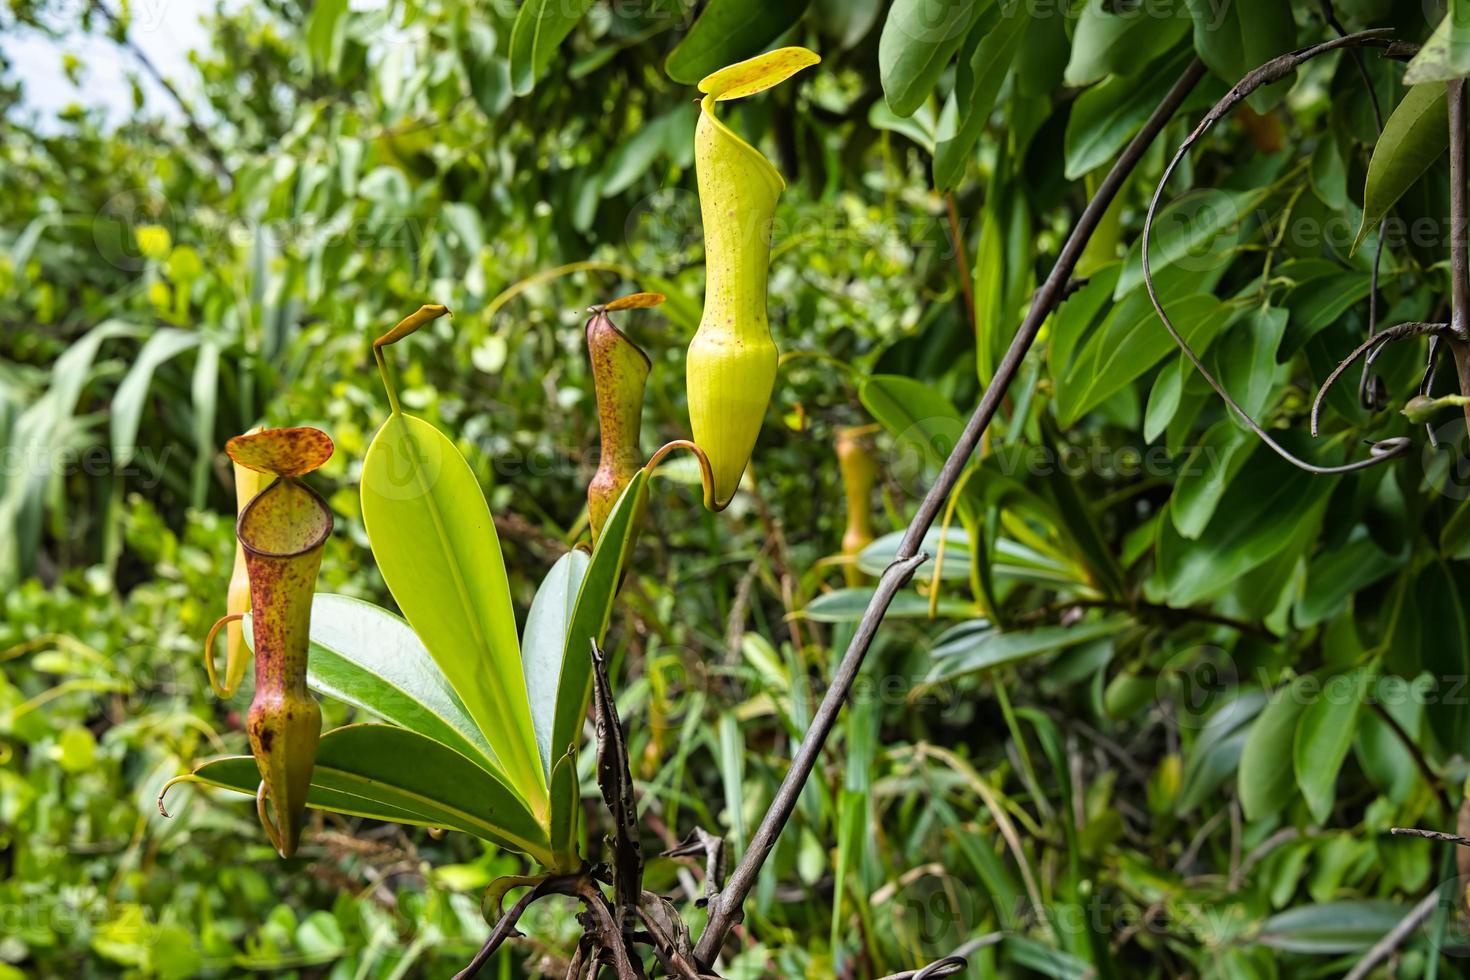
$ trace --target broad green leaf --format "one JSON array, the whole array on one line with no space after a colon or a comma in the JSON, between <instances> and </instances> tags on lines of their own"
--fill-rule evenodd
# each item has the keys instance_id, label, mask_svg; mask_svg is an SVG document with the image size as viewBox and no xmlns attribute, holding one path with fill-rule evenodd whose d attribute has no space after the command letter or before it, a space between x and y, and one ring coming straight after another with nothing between
<instances>
[{"instance_id":1,"label":"broad green leaf","mask_svg":"<svg viewBox=\"0 0 1470 980\"><path fill-rule=\"evenodd\" d=\"M1234 257L1245 236L1247 226L1268 196L1265 189L1239 192L1206 188L1187 191L1158 211L1149 242L1150 267L1157 282L1165 271L1172 271L1197 281L1208 274L1220 272ZM1142 258L1143 237L1141 233L1130 247L1114 290L1114 299L1121 301L1144 285ZM1194 291L1204 291L1197 285Z\"/></svg>"},{"instance_id":2,"label":"broad green leaf","mask_svg":"<svg viewBox=\"0 0 1470 980\"><path fill-rule=\"evenodd\" d=\"M1164 94L1179 76L1189 57L1186 52L1164 60L1141 77L1115 76L1084 92L1074 101L1067 119L1064 142L1065 177L1069 180L1080 180L1089 173L1109 163L1120 152L1162 100Z\"/></svg>"},{"instance_id":3,"label":"broad green leaf","mask_svg":"<svg viewBox=\"0 0 1470 980\"><path fill-rule=\"evenodd\" d=\"M1057 652L1082 643L1112 636L1126 628L1132 622L1127 616L1117 616L1068 626L1048 626L1000 633L983 620L956 625L938 636L931 654L934 664L928 676L929 681L949 680L965 674L991 669L1035 656Z\"/></svg>"},{"instance_id":4,"label":"broad green leaf","mask_svg":"<svg viewBox=\"0 0 1470 980\"><path fill-rule=\"evenodd\" d=\"M1308 703L1307 696L1319 681L1312 676L1301 676L1273 691L1263 709L1252 724L1239 762L1238 789L1245 816L1252 821L1262 820L1279 812L1295 795L1295 782L1291 751L1298 722Z\"/></svg>"},{"instance_id":5,"label":"broad green leaf","mask_svg":"<svg viewBox=\"0 0 1470 980\"><path fill-rule=\"evenodd\" d=\"M1071 362L1079 345L1111 307L1117 281L1123 265L1115 262L1096 271L1088 281L1067 298L1049 320L1050 341L1047 352L1048 366L1054 376L1062 376Z\"/></svg>"},{"instance_id":6,"label":"broad green leaf","mask_svg":"<svg viewBox=\"0 0 1470 980\"><path fill-rule=\"evenodd\" d=\"M816 622L842 623L855 622L861 619L875 591L870 587L839 588L819 596L807 605L801 614ZM929 598L914 591L901 591L894 596L887 613L888 619L925 618L929 617ZM938 618L956 618L974 615L975 609L971 603L956 598L940 597L936 612Z\"/></svg>"},{"instance_id":7,"label":"broad green leaf","mask_svg":"<svg viewBox=\"0 0 1470 980\"><path fill-rule=\"evenodd\" d=\"M1335 269L1329 273L1314 267L1311 275L1301 280L1283 296L1282 303L1289 312L1287 331L1277 352L1277 361L1285 362L1302 350L1313 337L1339 321L1346 311L1366 299L1371 288L1371 278L1367 269Z\"/></svg>"},{"instance_id":8,"label":"broad green leaf","mask_svg":"<svg viewBox=\"0 0 1470 980\"><path fill-rule=\"evenodd\" d=\"M1420 633L1420 664L1441 682L1443 692L1470 675L1470 615L1465 608L1466 576L1462 565L1433 560L1427 563L1414 583L1413 610ZM1432 697L1427 707L1430 726L1443 749L1449 753L1462 754L1470 750L1470 720L1459 696Z\"/></svg>"},{"instance_id":9,"label":"broad green leaf","mask_svg":"<svg viewBox=\"0 0 1470 980\"><path fill-rule=\"evenodd\" d=\"M1109 397L1136 380L1176 348L1146 295L1136 292L1115 308L1101 329L1094 333L1076 356L1062 383L1058 384L1056 401L1059 424L1067 428ZM1232 309L1212 295L1200 294L1167 304L1169 315L1193 350L1204 351L1231 317Z\"/></svg>"},{"instance_id":10,"label":"broad green leaf","mask_svg":"<svg viewBox=\"0 0 1470 980\"><path fill-rule=\"evenodd\" d=\"M1227 488L1260 444L1250 432L1229 419L1224 419L1211 427L1179 467L1169 509L1174 527L1183 538L1194 540L1204 532Z\"/></svg>"},{"instance_id":11,"label":"broad green leaf","mask_svg":"<svg viewBox=\"0 0 1470 980\"><path fill-rule=\"evenodd\" d=\"M967 533L960 528L951 527L942 534L939 528L932 528L925 534L919 550L930 555L932 560L917 573L918 578L927 579L933 576L933 558L937 555L940 542L944 541L944 563L941 573L941 580L965 581L969 578L972 558L971 544ZM868 575L879 576L896 559L898 549L905 532L899 531L883 535L871 542L859 553L857 561L859 569Z\"/></svg>"},{"instance_id":12,"label":"broad green leaf","mask_svg":"<svg viewBox=\"0 0 1470 980\"><path fill-rule=\"evenodd\" d=\"M1218 378L1248 415L1259 417L1268 404L1283 371L1278 367L1277 354L1290 317L1287 310L1262 304L1253 308L1235 324L1213 348Z\"/></svg>"},{"instance_id":13,"label":"broad green leaf","mask_svg":"<svg viewBox=\"0 0 1470 980\"><path fill-rule=\"evenodd\" d=\"M507 109L514 97L511 82L509 60L496 51L496 34L487 24L470 24L465 34L461 56L471 95L487 118L494 119Z\"/></svg>"},{"instance_id":14,"label":"broad green leaf","mask_svg":"<svg viewBox=\"0 0 1470 980\"><path fill-rule=\"evenodd\" d=\"M955 93L960 109L960 122L955 137L939 141L934 158L934 175L936 190L945 191L955 186L963 174L971 153L993 110L1002 85L1018 52L1031 20L1028 6L1020 3L997 3L974 29L980 30L988 28L968 59L961 59Z\"/></svg>"},{"instance_id":15,"label":"broad green leaf","mask_svg":"<svg viewBox=\"0 0 1470 980\"><path fill-rule=\"evenodd\" d=\"M525 686L512 603L497 534L484 495L467 462L450 440L426 421L396 412L387 419L369 447L361 476L362 513L369 541L381 574L405 616L485 736L508 779L535 809L545 805L546 788Z\"/></svg>"},{"instance_id":16,"label":"broad green leaf","mask_svg":"<svg viewBox=\"0 0 1470 980\"><path fill-rule=\"evenodd\" d=\"M426 736L388 725L362 724L335 729L321 736L307 805L355 816L456 830L529 854L544 864L551 864L545 831L515 792L501 780L452 749ZM208 762L194 771L194 780L254 796L260 779L254 760L247 755Z\"/></svg>"},{"instance_id":17,"label":"broad green leaf","mask_svg":"<svg viewBox=\"0 0 1470 980\"><path fill-rule=\"evenodd\" d=\"M1223 594L1241 577L1279 553L1303 524L1318 519L1338 478L1317 476L1299 470L1271 454L1260 454L1233 480L1202 534L1195 541L1186 541L1176 531L1172 519L1159 522L1156 577L1163 597L1172 605L1182 608Z\"/></svg>"},{"instance_id":18,"label":"broad green leaf","mask_svg":"<svg viewBox=\"0 0 1470 980\"><path fill-rule=\"evenodd\" d=\"M929 98L939 78L964 40L978 12L994 0L894 0L884 24L879 44L878 57L880 78L888 107L899 117L909 117Z\"/></svg>"},{"instance_id":19,"label":"broad green leaf","mask_svg":"<svg viewBox=\"0 0 1470 980\"><path fill-rule=\"evenodd\" d=\"M1438 85L1411 86L1387 120L1370 159L1364 194L1363 220L1353 245L1354 252L1414 183L1435 163L1448 147L1448 111L1445 88Z\"/></svg>"},{"instance_id":20,"label":"broad green leaf","mask_svg":"<svg viewBox=\"0 0 1470 980\"><path fill-rule=\"evenodd\" d=\"M523 667L533 721L543 764L549 777L553 768L550 749L557 697L557 687L567 644L568 632L590 560L586 553L573 549L559 559L543 580L533 600L526 621L521 648Z\"/></svg>"},{"instance_id":21,"label":"broad green leaf","mask_svg":"<svg viewBox=\"0 0 1470 980\"><path fill-rule=\"evenodd\" d=\"M964 425L963 419L950 401L931 385L912 378L894 375L875 375L862 380L859 391L859 397L867 411L907 448L917 453L923 462L931 466L941 465L952 449Z\"/></svg>"},{"instance_id":22,"label":"broad green leaf","mask_svg":"<svg viewBox=\"0 0 1470 980\"><path fill-rule=\"evenodd\" d=\"M988 386L994 375L999 337L1007 333L1005 284L1006 244L1001 228L999 213L1004 195L1000 178L992 179L981 215L980 232L974 262L972 291L975 313L975 358L978 381L983 386Z\"/></svg>"},{"instance_id":23,"label":"broad green leaf","mask_svg":"<svg viewBox=\"0 0 1470 980\"><path fill-rule=\"evenodd\" d=\"M1303 712L1294 737L1292 755L1296 779L1314 820L1321 825L1330 818L1335 800L1338 774L1357 733L1357 719L1368 683L1372 680L1374 669L1369 665L1348 672L1325 678Z\"/></svg>"},{"instance_id":24,"label":"broad green leaf","mask_svg":"<svg viewBox=\"0 0 1470 980\"><path fill-rule=\"evenodd\" d=\"M425 736L456 750L479 765L501 772L493 751L419 638L402 618L373 604L347 596L317 593L312 602L308 685L318 693L364 710L383 720ZM243 635L253 652L253 634L247 617Z\"/></svg>"},{"instance_id":25,"label":"broad green leaf","mask_svg":"<svg viewBox=\"0 0 1470 980\"><path fill-rule=\"evenodd\" d=\"M568 627L557 684L554 721L551 731L552 754L564 753L578 744L591 696L591 643L601 643L609 623L616 593L633 550L647 503L648 491L648 471L640 470L627 485L607 519L586 569Z\"/></svg>"},{"instance_id":26,"label":"broad green leaf","mask_svg":"<svg viewBox=\"0 0 1470 980\"><path fill-rule=\"evenodd\" d=\"M165 326L150 335L133 360L130 368L115 392L110 405L110 423L114 464L121 468L132 460L136 452L139 427L154 373L163 364L182 353L198 346L203 338L199 333Z\"/></svg>"},{"instance_id":27,"label":"broad green leaf","mask_svg":"<svg viewBox=\"0 0 1470 980\"><path fill-rule=\"evenodd\" d=\"M1258 689L1245 691L1223 704L1209 716L1187 753L1183 765L1183 778L1175 812L1181 815L1189 813L1197 808L1235 773L1248 737L1250 721L1258 715L1265 703L1266 694Z\"/></svg>"},{"instance_id":28,"label":"broad green leaf","mask_svg":"<svg viewBox=\"0 0 1470 980\"><path fill-rule=\"evenodd\" d=\"M1232 0L1224 5L1209 0L1188 0L1194 31L1194 46L1202 60L1221 79L1231 86L1247 73L1277 56L1296 48L1296 25L1290 4L1274 0ZM1283 98L1291 83L1289 78L1257 90L1247 101L1256 112L1266 113Z\"/></svg>"},{"instance_id":29,"label":"broad green leaf","mask_svg":"<svg viewBox=\"0 0 1470 980\"><path fill-rule=\"evenodd\" d=\"M559 46L592 5L593 0L524 0L513 24L510 38L509 57L512 88L517 97L527 95L550 65Z\"/></svg>"},{"instance_id":30,"label":"broad green leaf","mask_svg":"<svg viewBox=\"0 0 1470 980\"><path fill-rule=\"evenodd\" d=\"M1455 79L1470 77L1470 3L1465 0L1450 0L1445 15L1430 38L1425 42L1411 62L1404 76L1404 84L1415 85L1426 83L1445 82Z\"/></svg>"},{"instance_id":31,"label":"broad green leaf","mask_svg":"<svg viewBox=\"0 0 1470 980\"><path fill-rule=\"evenodd\" d=\"M1134 5L1119 5L1107 0L1087 0L1073 31L1072 51L1064 75L1065 84L1075 87L1084 86L1100 80L1110 74L1135 74L1182 39L1189 26L1188 16L1182 16L1184 0L1160 0L1154 3Z\"/></svg>"},{"instance_id":32,"label":"broad green leaf","mask_svg":"<svg viewBox=\"0 0 1470 980\"><path fill-rule=\"evenodd\" d=\"M684 37L669 55L664 70L676 82L693 85L711 73L757 54L801 20L811 0L784 0L775 4L759 0L710 0Z\"/></svg>"},{"instance_id":33,"label":"broad green leaf","mask_svg":"<svg viewBox=\"0 0 1470 980\"><path fill-rule=\"evenodd\" d=\"M1263 922L1255 938L1257 942L1279 951L1315 955L1349 954L1367 950L1403 920L1408 910L1391 902L1365 899L1341 901L1295 907L1280 913Z\"/></svg>"},{"instance_id":34,"label":"broad green leaf","mask_svg":"<svg viewBox=\"0 0 1470 980\"><path fill-rule=\"evenodd\" d=\"M1396 570L1404 563L1402 559L1384 553L1370 535L1364 532L1341 546L1321 553L1312 560L1308 571L1306 589L1295 610L1295 624L1300 628L1316 625L1345 612L1351 596Z\"/></svg>"}]
</instances>

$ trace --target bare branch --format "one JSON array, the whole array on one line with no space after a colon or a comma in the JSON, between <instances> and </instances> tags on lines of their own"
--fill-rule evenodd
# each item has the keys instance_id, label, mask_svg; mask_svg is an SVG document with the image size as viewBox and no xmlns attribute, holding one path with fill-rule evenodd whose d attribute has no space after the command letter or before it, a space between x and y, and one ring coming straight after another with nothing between
<instances>
[{"instance_id":1,"label":"bare branch","mask_svg":"<svg viewBox=\"0 0 1470 980\"><path fill-rule=\"evenodd\" d=\"M993 418L1046 318L1061 302L1076 264L1104 213L1149 146L1204 75L1204 64L1195 58L1116 161L1079 218L999 366L934 483L919 506L901 542L894 562L885 570L768 811L725 890L710 905L711 917L695 948L697 962L707 967L713 962L726 936L742 915L743 902L793 810L894 596L925 559L918 550Z\"/></svg>"},{"instance_id":2,"label":"bare branch","mask_svg":"<svg viewBox=\"0 0 1470 980\"><path fill-rule=\"evenodd\" d=\"M1397 924L1365 954L1364 958L1345 976L1344 980L1364 980L1378 964L1382 962L1411 937L1423 922L1433 911L1439 900L1439 890L1437 886Z\"/></svg>"}]
</instances>

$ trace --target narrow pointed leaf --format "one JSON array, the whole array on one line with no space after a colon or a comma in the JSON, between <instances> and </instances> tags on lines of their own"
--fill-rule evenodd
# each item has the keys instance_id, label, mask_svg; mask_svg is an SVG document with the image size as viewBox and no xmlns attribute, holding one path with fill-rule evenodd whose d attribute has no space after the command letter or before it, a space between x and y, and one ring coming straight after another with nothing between
<instances>
[{"instance_id":1,"label":"narrow pointed leaf","mask_svg":"<svg viewBox=\"0 0 1470 980\"><path fill-rule=\"evenodd\" d=\"M363 817L457 830L522 852L548 863L549 853L544 830L510 787L448 746L422 735L389 725L361 724L336 729L322 736L307 805ZM203 764L193 772L197 781L254 796L260 778L250 757L232 757Z\"/></svg>"},{"instance_id":2,"label":"narrow pointed leaf","mask_svg":"<svg viewBox=\"0 0 1470 980\"><path fill-rule=\"evenodd\" d=\"M577 848L578 838L578 819L581 802L575 752L569 751L558 760L552 771L550 783L549 839L553 855L562 867L575 868L580 862Z\"/></svg>"},{"instance_id":3,"label":"narrow pointed leaf","mask_svg":"<svg viewBox=\"0 0 1470 980\"><path fill-rule=\"evenodd\" d=\"M1375 146L1369 164L1364 195L1363 220L1353 246L1355 251L1412 185L1429 169L1448 147L1448 111L1445 88L1439 85L1412 86L1389 117Z\"/></svg>"},{"instance_id":4,"label":"narrow pointed leaf","mask_svg":"<svg viewBox=\"0 0 1470 980\"><path fill-rule=\"evenodd\" d=\"M626 564L636 540L637 532L647 501L647 470L640 470L631 481L609 516L587 569L567 632L559 675L551 747L558 755L578 743L591 695L591 661L588 652L593 641L601 643L611 617L612 605Z\"/></svg>"}]
</instances>

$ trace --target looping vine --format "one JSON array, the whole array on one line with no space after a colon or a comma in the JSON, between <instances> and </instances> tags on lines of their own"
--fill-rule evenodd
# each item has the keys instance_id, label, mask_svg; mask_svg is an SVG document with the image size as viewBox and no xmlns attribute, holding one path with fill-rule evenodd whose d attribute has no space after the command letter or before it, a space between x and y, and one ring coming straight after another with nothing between
<instances>
[{"instance_id":1,"label":"looping vine","mask_svg":"<svg viewBox=\"0 0 1470 980\"><path fill-rule=\"evenodd\" d=\"M1412 446L1408 438L1398 437L1372 443L1368 458L1336 466L1322 466L1300 459L1274 439L1229 393L1213 375L1178 330L1165 308L1154 281L1150 254L1153 226L1168 182L1195 144L1235 107L1260 88L1282 79L1304 63L1332 51L1365 47L1387 48L1391 43L1391 30L1371 30L1342 36L1277 57L1248 73L1212 107L1176 151L1160 178L1146 213L1142 241L1142 265L1145 287L1156 312L1176 344L1214 391L1249 429L1279 456L1299 469L1319 475L1341 474L1361 470L1406 454ZM1368 350L1377 339L1393 332L1386 331L1373 337L1361 349Z\"/></svg>"}]
</instances>

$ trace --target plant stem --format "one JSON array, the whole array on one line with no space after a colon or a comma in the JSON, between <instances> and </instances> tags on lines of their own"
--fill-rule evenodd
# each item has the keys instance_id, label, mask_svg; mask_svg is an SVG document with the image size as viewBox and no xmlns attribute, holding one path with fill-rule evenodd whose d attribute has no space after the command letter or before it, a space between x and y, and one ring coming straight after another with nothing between
<instances>
[{"instance_id":1,"label":"plant stem","mask_svg":"<svg viewBox=\"0 0 1470 980\"><path fill-rule=\"evenodd\" d=\"M1470 395L1470 266L1467 262L1467 221L1466 116L1465 79L1455 79L1447 83L1447 97L1449 125L1451 223L1451 297L1452 303L1449 344L1456 367L1461 395ZM1466 425L1470 430L1470 404L1464 410Z\"/></svg>"},{"instance_id":2,"label":"plant stem","mask_svg":"<svg viewBox=\"0 0 1470 980\"><path fill-rule=\"evenodd\" d=\"M1088 241L1110 203L1146 151L1205 73L1204 63L1194 59L1123 152L1084 209L1027 314L953 450L908 527L893 562L885 570L788 771L749 846L723 892L711 904L709 921L696 946L695 959L705 967L713 962L726 936L743 914L743 903L795 806L894 596L926 558L917 551L980 441L1047 317L1066 295L1068 281Z\"/></svg>"}]
</instances>

